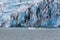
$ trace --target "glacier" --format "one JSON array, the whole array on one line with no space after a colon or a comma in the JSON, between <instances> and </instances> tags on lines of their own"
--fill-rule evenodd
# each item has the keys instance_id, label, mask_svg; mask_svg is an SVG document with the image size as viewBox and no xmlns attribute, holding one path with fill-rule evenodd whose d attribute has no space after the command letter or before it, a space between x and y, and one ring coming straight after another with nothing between
<instances>
[{"instance_id":1,"label":"glacier","mask_svg":"<svg viewBox=\"0 0 60 40\"><path fill-rule=\"evenodd\" d=\"M8 27L6 28L11 27L24 27L24 28L28 27L26 28L30 27L37 28L42 27L46 28L44 27L49 28L55 28L60 27L60 1L58 0L0 0L0 27Z\"/></svg>"}]
</instances>

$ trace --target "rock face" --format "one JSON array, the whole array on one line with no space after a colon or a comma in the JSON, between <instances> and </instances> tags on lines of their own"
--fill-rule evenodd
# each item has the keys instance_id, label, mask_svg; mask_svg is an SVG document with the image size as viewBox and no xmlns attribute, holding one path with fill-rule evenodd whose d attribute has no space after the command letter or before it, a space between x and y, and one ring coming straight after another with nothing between
<instances>
[{"instance_id":1,"label":"rock face","mask_svg":"<svg viewBox=\"0 0 60 40\"><path fill-rule=\"evenodd\" d=\"M38 27L36 28L41 27L49 27L47 28L54 27L60 27L60 22L59 24L60 20L60 1L58 0L41 0L43 1L39 0L3 0L5 1L1 0L0 1L0 27L25 27L23 28L28 27Z\"/></svg>"}]
</instances>

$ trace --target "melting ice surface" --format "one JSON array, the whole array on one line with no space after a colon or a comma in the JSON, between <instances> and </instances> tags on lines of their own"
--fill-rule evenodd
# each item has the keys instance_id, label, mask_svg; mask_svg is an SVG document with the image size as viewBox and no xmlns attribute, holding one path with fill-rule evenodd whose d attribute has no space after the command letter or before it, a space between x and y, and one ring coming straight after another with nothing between
<instances>
[{"instance_id":1,"label":"melting ice surface","mask_svg":"<svg viewBox=\"0 0 60 40\"><path fill-rule=\"evenodd\" d=\"M53 28L56 27L60 27L60 1L58 0L50 0L52 1L42 0L43 1L39 0L0 0L0 27L24 27L25 28L26 27L31 28L29 27L35 28L42 27L46 27L51 28L49 27Z\"/></svg>"}]
</instances>

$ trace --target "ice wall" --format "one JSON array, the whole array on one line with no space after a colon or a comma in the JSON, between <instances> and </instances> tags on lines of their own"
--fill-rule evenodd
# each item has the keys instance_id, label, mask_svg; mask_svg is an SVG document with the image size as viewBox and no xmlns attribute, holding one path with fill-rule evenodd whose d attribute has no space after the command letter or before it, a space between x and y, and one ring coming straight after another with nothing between
<instances>
[{"instance_id":1,"label":"ice wall","mask_svg":"<svg viewBox=\"0 0 60 40\"><path fill-rule=\"evenodd\" d=\"M59 0L0 0L0 27L38 27L36 28L41 27L60 27L60 22L59 24L60 20L59 22L60 18L60 13L59 15L60 11L60 5Z\"/></svg>"}]
</instances>

